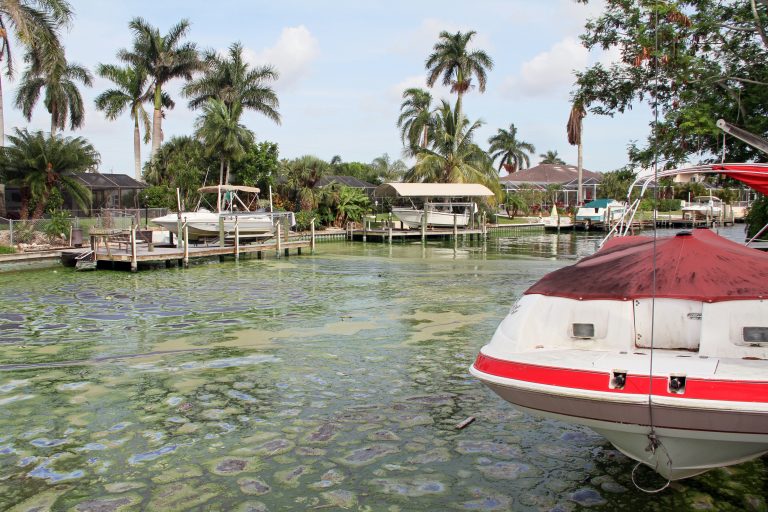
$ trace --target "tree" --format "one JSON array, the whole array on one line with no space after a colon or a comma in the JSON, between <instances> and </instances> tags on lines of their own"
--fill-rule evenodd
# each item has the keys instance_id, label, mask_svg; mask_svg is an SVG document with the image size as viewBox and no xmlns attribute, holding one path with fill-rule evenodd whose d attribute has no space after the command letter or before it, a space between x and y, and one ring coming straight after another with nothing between
<instances>
[{"instance_id":1,"label":"tree","mask_svg":"<svg viewBox=\"0 0 768 512\"><path fill-rule=\"evenodd\" d=\"M77 179L77 175L97 165L100 159L99 154L88 141L80 137L71 138L53 135L44 135L42 131L29 132L25 129L16 129L13 136L8 136L11 145L5 148L0 156L0 168L11 184L18 186L22 192L21 218L26 219L28 215L28 207L30 198L34 202L35 208L32 214L32 220L40 219L45 211L49 199L56 188L69 193L82 209L89 209L91 199L89 190Z\"/></svg>"},{"instance_id":2,"label":"tree","mask_svg":"<svg viewBox=\"0 0 768 512\"><path fill-rule=\"evenodd\" d=\"M583 104L579 99L574 101L571 109L567 126L567 134L569 144L576 145L578 150L577 165L577 204L581 205L583 201L582 181L583 177L583 157L582 134L582 121L586 114Z\"/></svg>"},{"instance_id":3,"label":"tree","mask_svg":"<svg viewBox=\"0 0 768 512\"><path fill-rule=\"evenodd\" d=\"M656 159L665 160L670 167L679 164L696 155L705 160L719 161L724 144L728 161L747 161L762 158L759 152L734 138L723 136L715 124L720 117L764 138L768 133L768 46L765 27L768 22L768 5L763 0L691 0L684 2L608 2L600 16L586 23L582 41L587 48L617 49L623 58L610 65L596 64L578 73L574 97L582 99L587 110L595 114L613 116L644 102L658 111L658 119L644 146L633 144L629 152L630 162L647 167Z\"/></svg>"},{"instance_id":4,"label":"tree","mask_svg":"<svg viewBox=\"0 0 768 512\"><path fill-rule=\"evenodd\" d=\"M545 153L540 154L539 156L542 160L539 162L542 164L552 164L565 165L565 161L560 158L557 151L550 150Z\"/></svg>"},{"instance_id":5,"label":"tree","mask_svg":"<svg viewBox=\"0 0 768 512\"><path fill-rule=\"evenodd\" d=\"M115 88L109 89L98 96L95 100L96 108L105 112L107 119L114 120L127 109L134 122L133 138L135 175L138 179L141 175L141 144L140 123L144 127L144 144L150 140L150 118L143 105L149 98L145 90L148 79L147 73L143 69L130 66L122 67L111 65L99 64L96 74L113 82Z\"/></svg>"},{"instance_id":6,"label":"tree","mask_svg":"<svg viewBox=\"0 0 768 512\"><path fill-rule=\"evenodd\" d=\"M337 226L343 226L350 221L360 221L370 206L370 201L367 195L361 190L334 183L326 187L319 193L318 204L318 213L320 218L329 222Z\"/></svg>"},{"instance_id":7,"label":"tree","mask_svg":"<svg viewBox=\"0 0 768 512\"><path fill-rule=\"evenodd\" d=\"M330 173L330 165L321 159L310 155L305 156L283 163L282 174L282 182L280 187L282 196L292 202L300 209L305 211L314 209L317 205L317 199L318 191L314 188L320 178Z\"/></svg>"},{"instance_id":8,"label":"tree","mask_svg":"<svg viewBox=\"0 0 768 512\"><path fill-rule=\"evenodd\" d=\"M277 144L267 141L249 145L242 159L238 162L237 166L233 168L236 182L248 186L255 186L260 188L263 193L267 192L270 186L275 186L279 168L279 149Z\"/></svg>"},{"instance_id":9,"label":"tree","mask_svg":"<svg viewBox=\"0 0 768 512\"><path fill-rule=\"evenodd\" d=\"M67 62L62 48L62 51L44 55L35 50L30 51L25 58L29 65L22 77L15 101L16 106L20 109L27 120L31 121L33 110L44 88L45 91L43 102L45 107L51 116L51 134L55 134L57 129L65 130L68 119L72 130L81 127L84 120L84 107L81 95L76 84L77 81L88 87L92 86L92 75L86 68L78 64Z\"/></svg>"},{"instance_id":10,"label":"tree","mask_svg":"<svg viewBox=\"0 0 768 512\"><path fill-rule=\"evenodd\" d=\"M528 205L524 197L518 194L519 193L505 192L504 205L508 217L512 219L520 212L528 213Z\"/></svg>"},{"instance_id":11,"label":"tree","mask_svg":"<svg viewBox=\"0 0 768 512\"><path fill-rule=\"evenodd\" d=\"M184 96L192 98L189 102L190 109L202 108L210 99L220 99L230 110L237 103L243 109L257 111L280 125L281 118L278 112L279 102L275 91L267 84L280 78L277 72L272 66L262 66L252 69L244 59L242 44L237 42L230 46L227 59L213 52L207 52L204 57L204 71L203 75L185 85L183 89Z\"/></svg>"},{"instance_id":12,"label":"tree","mask_svg":"<svg viewBox=\"0 0 768 512\"><path fill-rule=\"evenodd\" d=\"M9 34L12 28L17 39L29 50L35 50L51 55L63 51L58 38L57 31L60 26L68 24L72 18L72 10L70 4L63 0L0 0L0 63L4 58L6 75L9 79L13 78L14 73ZM0 146L4 146L5 140L2 89L0 81Z\"/></svg>"},{"instance_id":13,"label":"tree","mask_svg":"<svg viewBox=\"0 0 768 512\"><path fill-rule=\"evenodd\" d=\"M627 193L630 185L635 178L635 174L627 168L604 173L599 186L599 192L600 197L609 198L623 198L627 197Z\"/></svg>"},{"instance_id":14,"label":"tree","mask_svg":"<svg viewBox=\"0 0 768 512\"><path fill-rule=\"evenodd\" d=\"M162 145L155 159L145 163L143 179L150 185L172 190L172 206L176 207L176 195L174 189L179 187L183 205L193 205L198 201L199 197L197 190L205 184L210 184L210 179L219 165L219 158L207 154L206 148L201 141L189 136L173 137ZM165 197L165 193L158 193L158 195Z\"/></svg>"},{"instance_id":15,"label":"tree","mask_svg":"<svg viewBox=\"0 0 768 512\"><path fill-rule=\"evenodd\" d=\"M407 167L403 161L398 159L393 161L387 153L384 153L383 155L374 159L371 164L376 177L375 183L380 184L385 182L400 181L405 173L407 172Z\"/></svg>"},{"instance_id":16,"label":"tree","mask_svg":"<svg viewBox=\"0 0 768 512\"><path fill-rule=\"evenodd\" d=\"M441 77L442 85L451 86L451 92L457 93L456 113L459 118L462 114L462 95L472 87L471 81L473 76L477 79L479 91L485 93L487 78L487 70L493 69L493 61L484 51L480 50L469 51L468 45L476 31L460 32L453 34L443 30L439 35L439 39L433 48L433 53L429 55L425 63L428 72L427 83L431 88Z\"/></svg>"},{"instance_id":17,"label":"tree","mask_svg":"<svg viewBox=\"0 0 768 512\"><path fill-rule=\"evenodd\" d=\"M404 180L410 182L473 183L483 183L494 191L499 189L498 177L487 154L472 141L474 133L482 124L479 120L471 123L459 114L457 110L452 110L449 103L443 99L442 105L435 117L435 133L430 148L420 148L416 155L416 164L404 175Z\"/></svg>"},{"instance_id":18,"label":"tree","mask_svg":"<svg viewBox=\"0 0 768 512\"><path fill-rule=\"evenodd\" d=\"M173 108L174 104L168 96L164 100L163 89L166 83L177 78L192 79L192 75L202 67L195 44L190 42L183 43L182 39L189 29L189 23L186 19L173 26L165 36L161 36L158 29L148 24L144 19L136 17L128 25L134 33L134 45L132 51L120 50L118 56L121 60L146 71L151 80L151 89L154 103L151 159L155 158L162 142L162 128L163 108Z\"/></svg>"},{"instance_id":19,"label":"tree","mask_svg":"<svg viewBox=\"0 0 768 512\"><path fill-rule=\"evenodd\" d=\"M247 147L254 142L254 134L238 121L242 112L242 106L236 102L229 107L221 99L208 99L203 108L203 114L196 120L196 136L204 140L209 154L218 154L220 159L220 165L219 184L230 184L230 163L234 160L238 160L244 156Z\"/></svg>"},{"instance_id":20,"label":"tree","mask_svg":"<svg viewBox=\"0 0 768 512\"><path fill-rule=\"evenodd\" d=\"M497 134L487 139L490 145L489 150L491 160L495 161L499 158L499 171L503 167L507 169L510 173L530 166L529 153L535 153L535 147L531 144L517 139L517 129L511 122L509 130L502 129L498 129Z\"/></svg>"},{"instance_id":21,"label":"tree","mask_svg":"<svg viewBox=\"0 0 768 512\"><path fill-rule=\"evenodd\" d=\"M401 131L401 140L407 145L410 153L415 153L417 148L424 148L428 145L430 125L432 120L432 96L428 91L418 88L409 88L404 91L402 96L404 100L400 107L400 116L398 117L397 124Z\"/></svg>"}]
</instances>

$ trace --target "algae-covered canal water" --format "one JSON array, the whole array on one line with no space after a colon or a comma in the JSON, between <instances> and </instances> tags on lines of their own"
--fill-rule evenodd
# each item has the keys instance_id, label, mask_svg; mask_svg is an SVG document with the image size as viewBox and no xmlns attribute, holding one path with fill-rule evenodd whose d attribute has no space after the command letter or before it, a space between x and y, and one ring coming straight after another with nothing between
<instances>
[{"instance_id":1,"label":"algae-covered canal water","mask_svg":"<svg viewBox=\"0 0 768 512\"><path fill-rule=\"evenodd\" d=\"M197 265L187 270L76 273L65 268L0 274L0 510L382 510L568 510L632 508L636 510L766 510L766 463L760 460L677 483L659 495L647 495L634 488L629 477L634 464L590 430L521 414L475 381L466 371L480 347L487 342L517 295L544 274L596 250L595 236L531 234L490 239L486 245L463 246L457 251L442 245L324 243L314 256ZM462 431L454 426L470 415L478 419ZM660 484L646 473L648 486Z\"/></svg>"}]
</instances>

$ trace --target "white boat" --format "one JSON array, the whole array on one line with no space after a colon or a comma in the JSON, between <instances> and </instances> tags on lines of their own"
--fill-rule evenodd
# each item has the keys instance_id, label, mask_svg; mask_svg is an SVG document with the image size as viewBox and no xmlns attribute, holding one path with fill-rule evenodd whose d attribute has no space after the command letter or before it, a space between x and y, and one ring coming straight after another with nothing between
<instances>
[{"instance_id":1,"label":"white boat","mask_svg":"<svg viewBox=\"0 0 768 512\"><path fill-rule=\"evenodd\" d=\"M693 198L691 202L682 208L682 211L684 218L719 218L723 209L723 204L720 198L713 196L701 196Z\"/></svg>"},{"instance_id":2,"label":"white boat","mask_svg":"<svg viewBox=\"0 0 768 512\"><path fill-rule=\"evenodd\" d=\"M623 215L626 208L625 204L612 199L596 199L581 207L577 210L575 218L577 222L602 223L611 223L616 221Z\"/></svg>"},{"instance_id":3,"label":"white boat","mask_svg":"<svg viewBox=\"0 0 768 512\"><path fill-rule=\"evenodd\" d=\"M570 216L560 216L557 210L556 206L553 205L552 209L548 217L542 217L541 221L545 228L546 229L569 228L573 227L573 223Z\"/></svg>"},{"instance_id":4,"label":"white boat","mask_svg":"<svg viewBox=\"0 0 768 512\"><path fill-rule=\"evenodd\" d=\"M427 214L426 223L428 227L441 227L446 228L454 226L454 222L457 227L465 227L469 224L470 216L468 203L431 203L427 205ZM419 229L422 225L424 214L424 209L410 208L392 207L392 214L398 218L408 229Z\"/></svg>"},{"instance_id":5,"label":"white boat","mask_svg":"<svg viewBox=\"0 0 768 512\"><path fill-rule=\"evenodd\" d=\"M257 212L250 211L250 204L243 201L237 193L244 193L258 195L259 189L255 187L224 185L203 187L198 190L201 194L210 193L217 193L217 213L201 207L194 211L176 213L170 213L164 216L152 219L152 222L159 225L175 234L178 234L179 225L186 222L190 240L194 240L205 237L218 237L223 223L225 237L234 237L236 228L241 238L270 237L275 229L275 219L281 216L288 215L292 216L291 212L283 213ZM291 217L291 226L293 221Z\"/></svg>"},{"instance_id":6,"label":"white boat","mask_svg":"<svg viewBox=\"0 0 768 512\"><path fill-rule=\"evenodd\" d=\"M620 451L672 481L689 477L714 468L739 463L768 453L768 254L724 239L709 230L696 230L665 238L622 236L608 240L598 252L574 265L550 273L526 291L499 326L490 343L483 347L469 371L511 404L530 413L590 427L608 439ZM768 166L761 164L720 164L706 169L741 179L760 191L768 191ZM635 201L621 232L625 236L640 200ZM655 176L644 176L643 192Z\"/></svg>"}]
</instances>

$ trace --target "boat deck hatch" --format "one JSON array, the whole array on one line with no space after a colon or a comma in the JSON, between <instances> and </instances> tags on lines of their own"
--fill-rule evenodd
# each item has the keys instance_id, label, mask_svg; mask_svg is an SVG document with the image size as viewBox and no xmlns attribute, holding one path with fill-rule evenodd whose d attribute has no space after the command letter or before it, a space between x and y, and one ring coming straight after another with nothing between
<instances>
[{"instance_id":1,"label":"boat deck hatch","mask_svg":"<svg viewBox=\"0 0 768 512\"><path fill-rule=\"evenodd\" d=\"M754 346L761 346L768 345L768 327L759 327L745 326L742 331L742 335L744 343Z\"/></svg>"},{"instance_id":2,"label":"boat deck hatch","mask_svg":"<svg viewBox=\"0 0 768 512\"><path fill-rule=\"evenodd\" d=\"M594 324L590 323L572 323L572 337L586 339L590 339L595 337L595 328Z\"/></svg>"}]
</instances>

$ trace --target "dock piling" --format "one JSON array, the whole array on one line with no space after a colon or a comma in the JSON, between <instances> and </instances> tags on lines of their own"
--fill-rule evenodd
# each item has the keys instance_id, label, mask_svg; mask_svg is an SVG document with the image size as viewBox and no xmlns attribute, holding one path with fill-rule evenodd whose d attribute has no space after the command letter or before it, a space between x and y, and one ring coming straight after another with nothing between
<instances>
[{"instance_id":1,"label":"dock piling","mask_svg":"<svg viewBox=\"0 0 768 512\"><path fill-rule=\"evenodd\" d=\"M183 239L184 253L183 264L184 268L189 268L189 237L188 222L185 216L183 224Z\"/></svg>"},{"instance_id":2,"label":"dock piling","mask_svg":"<svg viewBox=\"0 0 768 512\"><path fill-rule=\"evenodd\" d=\"M281 251L281 224L279 221L276 226L276 258L280 259Z\"/></svg>"},{"instance_id":3,"label":"dock piling","mask_svg":"<svg viewBox=\"0 0 768 512\"><path fill-rule=\"evenodd\" d=\"M240 246L239 241L239 218L237 215L235 218L235 227L234 225L235 233L235 251L234 253L235 257L235 261L239 261Z\"/></svg>"},{"instance_id":4,"label":"dock piling","mask_svg":"<svg viewBox=\"0 0 768 512\"><path fill-rule=\"evenodd\" d=\"M132 221L130 232L131 261L131 272L136 272L138 268L137 262L136 243L136 230L137 228Z\"/></svg>"},{"instance_id":5,"label":"dock piling","mask_svg":"<svg viewBox=\"0 0 768 512\"><path fill-rule=\"evenodd\" d=\"M315 218L312 218L310 222L310 228L311 232L310 237L310 253L314 255L315 249Z\"/></svg>"}]
</instances>

